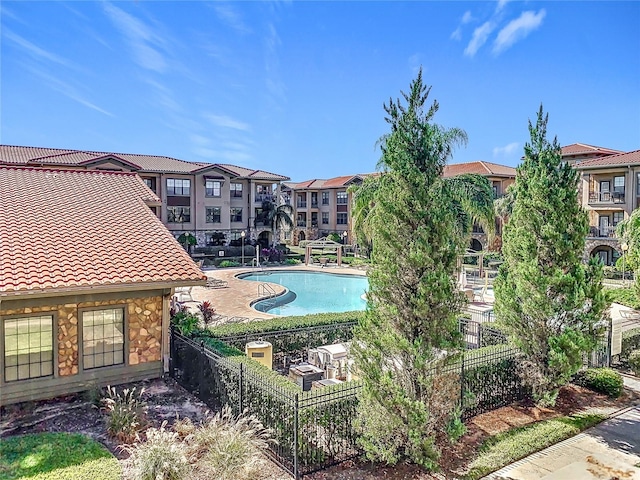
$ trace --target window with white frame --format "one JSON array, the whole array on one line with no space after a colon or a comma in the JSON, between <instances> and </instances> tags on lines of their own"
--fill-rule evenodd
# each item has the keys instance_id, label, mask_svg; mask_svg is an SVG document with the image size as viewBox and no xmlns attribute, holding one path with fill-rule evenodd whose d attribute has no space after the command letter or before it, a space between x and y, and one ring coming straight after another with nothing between
<instances>
[{"instance_id":1,"label":"window with white frame","mask_svg":"<svg viewBox=\"0 0 640 480\"><path fill-rule=\"evenodd\" d=\"M336 223L340 225L346 225L348 222L347 213L337 213L337 216Z\"/></svg>"},{"instance_id":2,"label":"window with white frame","mask_svg":"<svg viewBox=\"0 0 640 480\"><path fill-rule=\"evenodd\" d=\"M338 192L337 194L337 198L336 200L337 204L347 204L348 202L348 193L346 192Z\"/></svg>"},{"instance_id":3,"label":"window with white frame","mask_svg":"<svg viewBox=\"0 0 640 480\"><path fill-rule=\"evenodd\" d=\"M206 207L206 223L220 223L221 221L221 207Z\"/></svg>"},{"instance_id":4,"label":"window with white frame","mask_svg":"<svg viewBox=\"0 0 640 480\"><path fill-rule=\"evenodd\" d=\"M237 207L232 207L230 210L230 221L233 222L242 222L242 210L244 209Z\"/></svg>"},{"instance_id":5,"label":"window with white frame","mask_svg":"<svg viewBox=\"0 0 640 480\"><path fill-rule=\"evenodd\" d=\"M167 196L190 196L190 185L191 181L188 179L172 179L170 177L167 181Z\"/></svg>"},{"instance_id":6,"label":"window with white frame","mask_svg":"<svg viewBox=\"0 0 640 480\"><path fill-rule=\"evenodd\" d=\"M322 224L329 224L329 212L322 212Z\"/></svg>"},{"instance_id":7,"label":"window with white frame","mask_svg":"<svg viewBox=\"0 0 640 480\"><path fill-rule=\"evenodd\" d=\"M124 364L125 327L124 322L124 308L110 308L101 310L83 311L82 316L82 348L83 370L121 364Z\"/></svg>"},{"instance_id":8,"label":"window with white frame","mask_svg":"<svg viewBox=\"0 0 640 480\"><path fill-rule=\"evenodd\" d=\"M231 183L230 186L230 196L233 197L242 197L243 195L243 184L241 183Z\"/></svg>"},{"instance_id":9,"label":"window with white frame","mask_svg":"<svg viewBox=\"0 0 640 480\"><path fill-rule=\"evenodd\" d=\"M617 226L616 225L624 220L624 212L620 211L621 212L613 212L613 226Z\"/></svg>"},{"instance_id":10,"label":"window with white frame","mask_svg":"<svg viewBox=\"0 0 640 480\"><path fill-rule=\"evenodd\" d=\"M208 197L221 197L221 192L222 182L214 180L206 180L205 185L205 195Z\"/></svg>"},{"instance_id":11,"label":"window with white frame","mask_svg":"<svg viewBox=\"0 0 640 480\"><path fill-rule=\"evenodd\" d=\"M322 205L328 205L329 203L329 192L325 191L323 191L322 194Z\"/></svg>"},{"instance_id":12,"label":"window with white frame","mask_svg":"<svg viewBox=\"0 0 640 480\"><path fill-rule=\"evenodd\" d=\"M48 315L35 316L5 319L4 324L4 381L8 382L49 376L53 376L53 315Z\"/></svg>"},{"instance_id":13,"label":"window with white frame","mask_svg":"<svg viewBox=\"0 0 640 480\"><path fill-rule=\"evenodd\" d=\"M190 223L190 207L167 207L167 223Z\"/></svg>"}]
</instances>

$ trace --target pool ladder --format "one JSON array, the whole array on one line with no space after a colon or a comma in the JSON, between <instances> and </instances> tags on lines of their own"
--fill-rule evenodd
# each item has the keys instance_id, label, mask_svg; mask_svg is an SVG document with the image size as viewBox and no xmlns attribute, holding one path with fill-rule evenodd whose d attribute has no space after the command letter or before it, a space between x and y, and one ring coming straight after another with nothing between
<instances>
[{"instance_id":1,"label":"pool ladder","mask_svg":"<svg viewBox=\"0 0 640 480\"><path fill-rule=\"evenodd\" d=\"M267 311L275 306L276 302L275 298L277 294L271 285L267 283L262 283L258 285L258 297L268 297L264 301L263 305L265 306L265 311Z\"/></svg>"}]
</instances>

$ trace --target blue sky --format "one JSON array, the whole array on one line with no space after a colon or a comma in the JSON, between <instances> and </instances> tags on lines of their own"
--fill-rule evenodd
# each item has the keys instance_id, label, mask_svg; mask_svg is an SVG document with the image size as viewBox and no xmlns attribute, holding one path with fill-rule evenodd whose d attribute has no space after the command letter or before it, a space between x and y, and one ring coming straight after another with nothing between
<instances>
[{"instance_id":1,"label":"blue sky","mask_svg":"<svg viewBox=\"0 0 640 480\"><path fill-rule=\"evenodd\" d=\"M516 166L528 136L527 120L534 117L541 102L550 116L549 130L563 145L580 142L628 151L640 148L640 2L521 2L515 1L481 2L348 2L66 1L5 1L1 1L0 142L7 144L166 155L187 160L229 163L285 174L297 181L374 171L380 154L375 141L387 131L382 104L406 89L420 66L440 109L435 120L445 126L465 129L469 143L455 152L452 163L482 160Z\"/></svg>"}]
</instances>

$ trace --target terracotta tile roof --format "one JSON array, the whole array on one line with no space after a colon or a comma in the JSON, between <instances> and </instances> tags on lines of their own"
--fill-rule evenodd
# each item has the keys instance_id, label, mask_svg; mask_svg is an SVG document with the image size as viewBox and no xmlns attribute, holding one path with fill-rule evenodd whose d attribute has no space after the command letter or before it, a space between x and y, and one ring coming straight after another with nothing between
<instances>
[{"instance_id":1,"label":"terracotta tile roof","mask_svg":"<svg viewBox=\"0 0 640 480\"><path fill-rule=\"evenodd\" d=\"M86 289L128 289L146 286L152 288L167 285L203 283L205 276L147 205L161 202L135 173L129 173L45 168L0 166L0 290L0 296L27 294L51 293L55 294Z\"/></svg>"},{"instance_id":2,"label":"terracotta tile roof","mask_svg":"<svg viewBox=\"0 0 640 480\"><path fill-rule=\"evenodd\" d=\"M347 187L352 180L360 179L363 180L368 176L374 175L378 175L378 173L368 173L366 174L359 174L336 177L329 179L314 179L301 182L286 182L285 185L293 189L315 189L334 188Z\"/></svg>"},{"instance_id":3,"label":"terracotta tile roof","mask_svg":"<svg viewBox=\"0 0 640 480\"><path fill-rule=\"evenodd\" d=\"M56 166L71 166L78 165L83 166L109 157L121 160L135 170L140 170L144 172L181 173L187 174L194 173L211 168L220 168L227 171L232 175L243 178L249 178L261 180L276 181L288 180L288 177L260 170L255 170L228 164L214 164L199 162L190 162L170 157L149 155L75 150L47 148L0 145L0 164L15 165Z\"/></svg>"},{"instance_id":4,"label":"terracotta tile roof","mask_svg":"<svg viewBox=\"0 0 640 480\"><path fill-rule=\"evenodd\" d=\"M591 159L582 161L573 165L577 169L582 169L600 167L604 167L623 166L640 164L640 150L637 150L629 152L601 157Z\"/></svg>"},{"instance_id":5,"label":"terracotta tile roof","mask_svg":"<svg viewBox=\"0 0 640 480\"><path fill-rule=\"evenodd\" d=\"M561 147L562 155L563 156L599 155L599 156L616 154L624 152L616 150L586 144L578 143L573 144Z\"/></svg>"},{"instance_id":6,"label":"terracotta tile roof","mask_svg":"<svg viewBox=\"0 0 640 480\"><path fill-rule=\"evenodd\" d=\"M516 173L516 169L512 167L502 165L484 161L477 161L475 162L471 162L456 164L451 164L444 167L443 177L450 177L465 174L476 174L488 176L511 177L515 177Z\"/></svg>"}]
</instances>

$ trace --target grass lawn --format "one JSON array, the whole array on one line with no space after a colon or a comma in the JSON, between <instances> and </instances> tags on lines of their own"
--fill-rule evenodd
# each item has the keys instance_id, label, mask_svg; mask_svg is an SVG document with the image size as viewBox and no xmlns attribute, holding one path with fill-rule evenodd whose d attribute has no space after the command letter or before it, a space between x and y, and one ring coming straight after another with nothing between
<instances>
[{"instance_id":1,"label":"grass lawn","mask_svg":"<svg viewBox=\"0 0 640 480\"><path fill-rule=\"evenodd\" d=\"M586 429L603 421L607 416L595 414L585 414L560 417L529 425L502 433L489 438L482 446L478 457L471 463L469 473L465 478L469 480L475 480L529 455L575 435Z\"/></svg>"},{"instance_id":2,"label":"grass lawn","mask_svg":"<svg viewBox=\"0 0 640 480\"><path fill-rule=\"evenodd\" d=\"M42 433L11 437L0 440L0 478L4 480L77 480L83 479L92 480L119 480L122 475L120 464L112 454L101 444L81 434L53 433Z\"/></svg>"}]
</instances>

